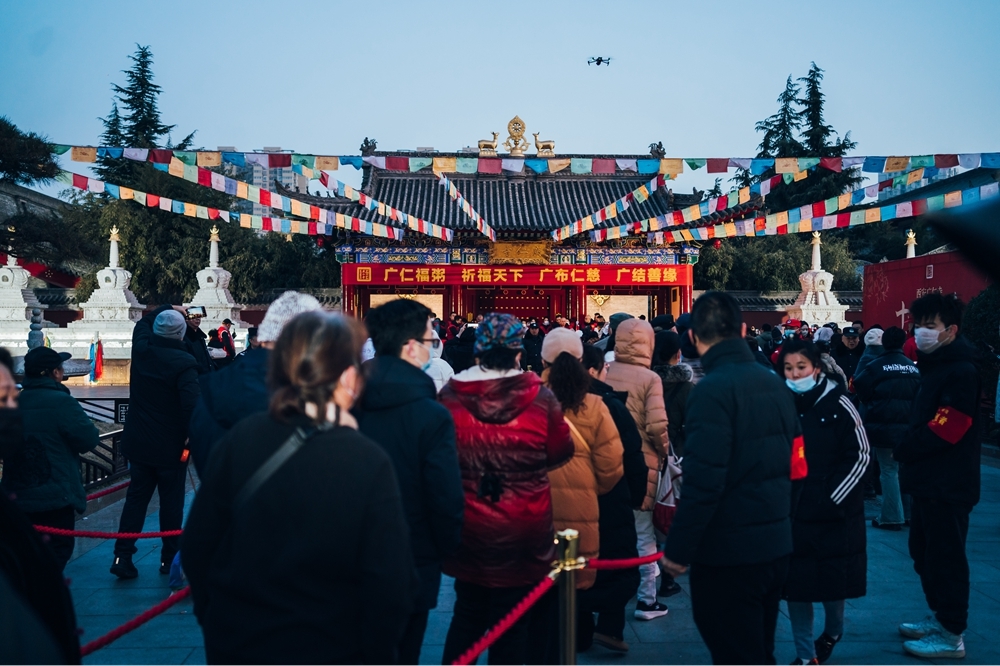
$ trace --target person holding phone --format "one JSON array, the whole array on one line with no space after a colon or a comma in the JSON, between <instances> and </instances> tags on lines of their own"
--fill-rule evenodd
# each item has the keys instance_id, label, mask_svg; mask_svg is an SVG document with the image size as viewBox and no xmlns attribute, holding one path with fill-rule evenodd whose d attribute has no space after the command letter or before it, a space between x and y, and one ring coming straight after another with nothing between
<instances>
[{"instance_id":1,"label":"person holding phone","mask_svg":"<svg viewBox=\"0 0 1000 666\"><path fill-rule=\"evenodd\" d=\"M207 343L208 335L200 329L202 319L207 315L204 306L193 306L183 307L175 306L172 308L183 314L187 325L183 341L187 350L194 358L197 364L199 376L217 369L215 362L210 356Z\"/></svg>"}]
</instances>

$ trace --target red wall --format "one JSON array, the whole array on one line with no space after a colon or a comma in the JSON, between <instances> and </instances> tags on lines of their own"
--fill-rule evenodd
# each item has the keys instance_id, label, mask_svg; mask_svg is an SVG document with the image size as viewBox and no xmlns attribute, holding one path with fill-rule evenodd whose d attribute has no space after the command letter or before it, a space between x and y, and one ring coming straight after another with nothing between
<instances>
[{"instance_id":1,"label":"red wall","mask_svg":"<svg viewBox=\"0 0 1000 666\"><path fill-rule=\"evenodd\" d=\"M867 265L864 271L863 318L866 328L877 323L887 328L892 325L908 327L911 322L908 313L896 314L910 306L913 300L930 291L939 291L946 294L955 292L966 304L988 286L989 280L968 263L956 251L919 256L912 258Z\"/></svg>"}]
</instances>

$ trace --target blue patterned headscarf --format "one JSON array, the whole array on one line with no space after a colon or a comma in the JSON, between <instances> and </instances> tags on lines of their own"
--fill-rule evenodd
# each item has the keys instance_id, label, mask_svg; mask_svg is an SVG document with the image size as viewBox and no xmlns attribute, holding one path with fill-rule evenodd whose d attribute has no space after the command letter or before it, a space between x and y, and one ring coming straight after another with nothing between
<instances>
[{"instance_id":1,"label":"blue patterned headscarf","mask_svg":"<svg viewBox=\"0 0 1000 666\"><path fill-rule=\"evenodd\" d=\"M509 314L489 313L478 326L476 330L476 339L474 347L474 355L478 356L491 349L500 348L519 350L523 348L523 339L526 329L519 319Z\"/></svg>"}]
</instances>

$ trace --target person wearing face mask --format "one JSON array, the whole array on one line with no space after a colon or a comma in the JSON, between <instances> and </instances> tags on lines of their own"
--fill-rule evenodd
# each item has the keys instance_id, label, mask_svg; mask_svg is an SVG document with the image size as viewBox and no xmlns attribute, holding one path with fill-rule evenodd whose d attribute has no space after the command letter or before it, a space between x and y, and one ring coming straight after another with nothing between
<instances>
[{"instance_id":1,"label":"person wearing face mask","mask_svg":"<svg viewBox=\"0 0 1000 666\"><path fill-rule=\"evenodd\" d=\"M400 646L399 663L417 664L430 610L436 607L441 578L442 561L456 550L460 542L464 510L464 499L455 441L455 428L450 412L436 400L437 388L428 372L434 363L434 345L441 348L430 327L430 310L416 300L397 299L371 310L365 320L375 348L375 358L362 366L367 377L365 392L355 412L361 432L381 446L393 461L410 529L410 536L421 587Z\"/></svg>"},{"instance_id":2,"label":"person wearing face mask","mask_svg":"<svg viewBox=\"0 0 1000 666\"><path fill-rule=\"evenodd\" d=\"M960 333L964 305L957 296L932 293L915 300L909 308L914 324L921 383L912 408L907 432L893 450L893 458L899 461L900 490L912 496L909 549L932 615L921 621L899 625L900 634L910 639L903 644L904 651L924 658L965 657L963 634L968 624L970 581L965 545L971 510L980 500L980 467L981 445L979 416L980 380L975 362L976 350Z\"/></svg>"},{"instance_id":3,"label":"person wearing face mask","mask_svg":"<svg viewBox=\"0 0 1000 666\"><path fill-rule=\"evenodd\" d=\"M184 563L209 663L396 663L398 645L409 620L417 585L410 545L410 533L392 460L382 447L357 431L357 422L350 412L362 389L360 354L366 335L360 323L337 314L310 312L295 317L282 331L271 354L270 383L273 393L268 412L243 419L217 445L191 508L182 541Z\"/></svg>"},{"instance_id":4,"label":"person wearing face mask","mask_svg":"<svg viewBox=\"0 0 1000 666\"><path fill-rule=\"evenodd\" d=\"M793 394L803 433L807 477L798 483L792 526L793 550L783 594L786 600L798 659L795 663L824 663L843 636L845 600L865 596L867 576L866 534L862 480L870 462L870 447L861 418L843 389L825 374L819 352L810 341L792 339L783 344L779 361L788 387ZM813 640L813 606L817 601L823 604L825 615L824 632Z\"/></svg>"}]
</instances>

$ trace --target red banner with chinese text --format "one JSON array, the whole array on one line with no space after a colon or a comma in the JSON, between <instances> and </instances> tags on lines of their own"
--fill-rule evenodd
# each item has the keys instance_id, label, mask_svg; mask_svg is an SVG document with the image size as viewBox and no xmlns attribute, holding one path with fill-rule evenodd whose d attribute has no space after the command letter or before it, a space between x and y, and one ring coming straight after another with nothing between
<instances>
[{"instance_id":1,"label":"red banner with chinese text","mask_svg":"<svg viewBox=\"0 0 1000 666\"><path fill-rule=\"evenodd\" d=\"M344 264L342 268L342 283L346 285L397 286L438 286L453 285L506 287L521 286L691 286L693 282L692 265L557 265L535 266L485 265L456 265Z\"/></svg>"}]
</instances>

